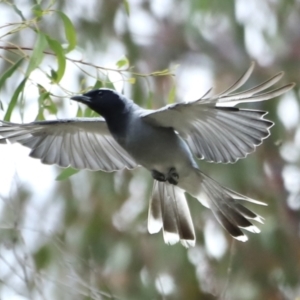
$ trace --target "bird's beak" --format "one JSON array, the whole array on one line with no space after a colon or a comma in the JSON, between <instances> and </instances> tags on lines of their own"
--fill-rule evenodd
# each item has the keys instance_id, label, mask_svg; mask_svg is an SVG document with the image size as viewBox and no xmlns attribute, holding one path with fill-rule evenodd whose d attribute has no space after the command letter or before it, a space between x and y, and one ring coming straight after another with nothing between
<instances>
[{"instance_id":1,"label":"bird's beak","mask_svg":"<svg viewBox=\"0 0 300 300\"><path fill-rule=\"evenodd\" d=\"M71 99L84 104L88 104L91 103L91 98L87 96L83 95L76 95L78 96L74 96L69 99Z\"/></svg>"}]
</instances>

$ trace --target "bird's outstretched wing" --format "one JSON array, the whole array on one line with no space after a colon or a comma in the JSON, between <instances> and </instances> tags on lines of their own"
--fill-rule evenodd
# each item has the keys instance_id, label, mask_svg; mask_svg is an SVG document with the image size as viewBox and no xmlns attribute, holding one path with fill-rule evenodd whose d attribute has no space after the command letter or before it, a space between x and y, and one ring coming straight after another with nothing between
<instances>
[{"instance_id":1,"label":"bird's outstretched wing","mask_svg":"<svg viewBox=\"0 0 300 300\"><path fill-rule=\"evenodd\" d=\"M27 124L19 124L0 121L0 143L12 142L17 142L32 149L30 153L30 157L39 158L44 164L56 164L62 167L66 167L70 166L77 169L103 170L108 172L126 168L130 169L136 167L137 163L134 160L114 139L109 131L106 123L103 118L83 118L77 119L73 119L35 122Z\"/></svg>"},{"instance_id":2,"label":"bird's outstretched wing","mask_svg":"<svg viewBox=\"0 0 300 300\"><path fill-rule=\"evenodd\" d=\"M267 89L272 86L282 78L283 72L279 73L263 83L248 90L236 93L233 93L247 81L255 67L253 62L245 74L235 83L225 91L217 95L211 97L207 97L207 93L199 99L194 101L174 104L166 106L156 111L147 112L142 115L144 120L156 126L171 127L181 135L187 142L192 151L197 157L211 162L224 163L232 163L254 151L256 147L262 143L262 140L269 136L269 130L274 124L270 121L263 118L268 113L263 111L244 109L233 107L239 103L253 102L267 100L279 96L293 88L295 84L292 83L270 91L264 92Z\"/></svg>"},{"instance_id":3,"label":"bird's outstretched wing","mask_svg":"<svg viewBox=\"0 0 300 300\"><path fill-rule=\"evenodd\" d=\"M183 190L176 186L171 184L157 181L154 181L153 192L151 196L148 215L148 230L151 234L159 232L162 228L165 243L172 245L180 241L185 247L195 246L195 235L194 228L189 208Z\"/></svg>"}]
</instances>

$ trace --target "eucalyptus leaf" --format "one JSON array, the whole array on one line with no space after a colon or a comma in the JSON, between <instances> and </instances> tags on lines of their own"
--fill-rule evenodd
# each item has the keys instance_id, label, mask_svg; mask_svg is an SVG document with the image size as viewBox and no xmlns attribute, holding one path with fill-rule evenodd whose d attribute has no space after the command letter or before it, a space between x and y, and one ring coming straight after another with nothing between
<instances>
[{"instance_id":1,"label":"eucalyptus leaf","mask_svg":"<svg viewBox=\"0 0 300 300\"><path fill-rule=\"evenodd\" d=\"M129 61L127 57L124 57L118 61L117 62L116 64L119 69L125 66L129 66Z\"/></svg>"},{"instance_id":2,"label":"eucalyptus leaf","mask_svg":"<svg viewBox=\"0 0 300 300\"><path fill-rule=\"evenodd\" d=\"M9 104L8 108L4 117L5 122L6 121L10 121L11 115L15 106L16 106L19 95L23 90L26 82L27 81L27 77L26 79L25 77L16 89Z\"/></svg>"},{"instance_id":3,"label":"eucalyptus leaf","mask_svg":"<svg viewBox=\"0 0 300 300\"><path fill-rule=\"evenodd\" d=\"M7 70L6 70L0 78L0 89L1 89L5 82L15 71L21 64L23 62L24 58L19 59L14 65L13 65Z\"/></svg>"},{"instance_id":4,"label":"eucalyptus leaf","mask_svg":"<svg viewBox=\"0 0 300 300\"><path fill-rule=\"evenodd\" d=\"M125 9L127 15L130 16L130 6L128 0L123 0L124 5Z\"/></svg>"},{"instance_id":5,"label":"eucalyptus leaf","mask_svg":"<svg viewBox=\"0 0 300 300\"><path fill-rule=\"evenodd\" d=\"M66 50L65 49L66 53L67 53L71 51L76 47L77 41L76 31L73 24L67 15L65 14L61 11L57 11L58 14L62 20L64 25L64 29L66 38L69 44Z\"/></svg>"},{"instance_id":6,"label":"eucalyptus leaf","mask_svg":"<svg viewBox=\"0 0 300 300\"><path fill-rule=\"evenodd\" d=\"M55 76L52 76L51 78L55 83L59 83L63 76L65 71L66 65L66 61L64 53L64 50L60 43L56 40L52 39L50 36L46 36L47 41L51 50L55 53L57 60L58 64L58 68L55 72Z\"/></svg>"},{"instance_id":7,"label":"eucalyptus leaf","mask_svg":"<svg viewBox=\"0 0 300 300\"><path fill-rule=\"evenodd\" d=\"M42 61L44 55L44 51L47 45L47 40L45 34L44 34L41 32L37 32L37 40L35 44L34 49L30 58L28 66L26 71L25 76L28 77L32 71L38 67Z\"/></svg>"},{"instance_id":8,"label":"eucalyptus leaf","mask_svg":"<svg viewBox=\"0 0 300 300\"><path fill-rule=\"evenodd\" d=\"M57 181L61 181L66 179L79 172L80 171L71 167L67 167L69 168L64 169L56 178Z\"/></svg>"}]
</instances>

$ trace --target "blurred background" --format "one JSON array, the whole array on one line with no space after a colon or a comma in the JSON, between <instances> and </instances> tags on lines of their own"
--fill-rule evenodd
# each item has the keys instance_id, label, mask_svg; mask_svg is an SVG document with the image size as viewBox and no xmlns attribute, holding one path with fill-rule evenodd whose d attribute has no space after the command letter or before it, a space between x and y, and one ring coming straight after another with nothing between
<instances>
[{"instance_id":1,"label":"blurred background","mask_svg":"<svg viewBox=\"0 0 300 300\"><path fill-rule=\"evenodd\" d=\"M124 93L144 108L157 108L175 101L194 100L201 97L212 85L217 93L227 88L246 71L252 61L256 62L255 70L245 89L260 83L282 70L286 73L279 86L292 81L298 84L294 90L279 98L262 103L255 103L248 107L269 111L268 118L275 122L271 136L252 154L234 164L221 165L199 161L200 168L223 185L252 198L267 202L267 207L247 206L265 218L265 224L259 226L262 234L248 234L249 241L245 243L234 241L218 224L210 211L203 207L192 196L188 198L196 229L197 241L195 248L186 249L181 245L169 246L164 244L162 234L150 235L146 228L148 204L153 180L148 172L140 168L133 171L125 170L113 173L68 170L64 171L58 167L42 165L39 161L28 157L29 150L17 144L0 145L0 299L201 299L273 299L300 299L300 158L299 90L300 74L300 0L229 0L225 1L207 0L137 0L41 1L0 1L0 118L15 122L30 122L36 120L91 116L93 112L67 99L72 95L93 87L108 86Z\"/></svg>"}]
</instances>

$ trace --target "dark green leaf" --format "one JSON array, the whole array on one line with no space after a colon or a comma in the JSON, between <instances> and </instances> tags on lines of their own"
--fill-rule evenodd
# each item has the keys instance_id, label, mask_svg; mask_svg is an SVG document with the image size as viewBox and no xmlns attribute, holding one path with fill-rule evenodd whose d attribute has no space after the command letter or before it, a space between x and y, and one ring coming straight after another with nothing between
<instances>
[{"instance_id":1,"label":"dark green leaf","mask_svg":"<svg viewBox=\"0 0 300 300\"><path fill-rule=\"evenodd\" d=\"M55 77L53 76L51 77L55 80L52 80L56 83L59 83L62 78L64 74L66 65L66 61L64 53L64 50L60 43L56 40L53 39L48 36L46 36L47 41L51 50L55 53L58 63L58 68L56 72L55 73Z\"/></svg>"},{"instance_id":2,"label":"dark green leaf","mask_svg":"<svg viewBox=\"0 0 300 300\"><path fill-rule=\"evenodd\" d=\"M22 58L20 59L13 65L7 70L6 70L0 78L0 89L1 89L6 80L11 76L14 72L21 64L24 59L25 58Z\"/></svg>"},{"instance_id":3,"label":"dark green leaf","mask_svg":"<svg viewBox=\"0 0 300 300\"><path fill-rule=\"evenodd\" d=\"M66 50L65 49L66 53L67 53L71 51L76 47L77 41L76 32L74 27L71 21L68 16L61 11L57 11L58 14L61 18L64 24L65 35L67 40L69 44Z\"/></svg>"},{"instance_id":4,"label":"dark green leaf","mask_svg":"<svg viewBox=\"0 0 300 300\"><path fill-rule=\"evenodd\" d=\"M50 250L48 246L43 246L35 253L33 257L34 257L35 265L37 269L38 270L42 269L47 267L47 266L51 261L51 254Z\"/></svg>"},{"instance_id":5,"label":"dark green leaf","mask_svg":"<svg viewBox=\"0 0 300 300\"><path fill-rule=\"evenodd\" d=\"M69 168L64 169L56 178L57 181L61 181L66 179L75 174L79 172L80 171L71 167L67 167Z\"/></svg>"},{"instance_id":6,"label":"dark green leaf","mask_svg":"<svg viewBox=\"0 0 300 300\"><path fill-rule=\"evenodd\" d=\"M25 78L19 85L15 91L10 102L6 113L4 117L5 122L6 121L10 121L11 115L13 110L17 103L18 98L20 93L22 92L26 82L27 78Z\"/></svg>"},{"instance_id":7,"label":"dark green leaf","mask_svg":"<svg viewBox=\"0 0 300 300\"><path fill-rule=\"evenodd\" d=\"M55 83L57 80L57 72L55 70L51 69L50 74L51 72L51 75L47 77L50 79L51 79L51 81Z\"/></svg>"},{"instance_id":8,"label":"dark green leaf","mask_svg":"<svg viewBox=\"0 0 300 300\"><path fill-rule=\"evenodd\" d=\"M26 77L28 77L32 71L38 67L42 61L44 55L44 51L47 45L47 41L46 37L43 33L39 32L37 32L37 40L35 44L34 49L30 58L27 70L25 74Z\"/></svg>"}]
</instances>

